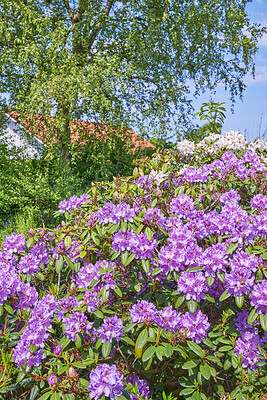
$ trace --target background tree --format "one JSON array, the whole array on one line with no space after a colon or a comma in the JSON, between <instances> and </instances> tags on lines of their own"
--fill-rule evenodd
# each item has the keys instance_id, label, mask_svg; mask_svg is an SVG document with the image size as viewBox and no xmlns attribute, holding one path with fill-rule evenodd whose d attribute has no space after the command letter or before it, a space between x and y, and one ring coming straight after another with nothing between
<instances>
[{"instance_id":1,"label":"background tree","mask_svg":"<svg viewBox=\"0 0 267 400\"><path fill-rule=\"evenodd\" d=\"M254 71L253 57L257 49L257 42L264 30L257 25L250 22L245 9L248 0L165 0L78 0L0 0L0 36L1 92L8 94L6 105L27 114L38 112L45 116L56 115L54 122L50 126L52 135L57 134L56 146L47 133L47 142L60 151L65 164L71 159L70 118L86 118L97 123L104 122L119 127L123 124L137 129L141 127L151 134L160 131L174 130L185 122L190 114L191 106L189 84L195 82L195 96L202 90L215 89L218 83L222 83L230 92L232 100L237 95L241 96L245 86L243 80L246 74Z\"/></svg>"}]
</instances>

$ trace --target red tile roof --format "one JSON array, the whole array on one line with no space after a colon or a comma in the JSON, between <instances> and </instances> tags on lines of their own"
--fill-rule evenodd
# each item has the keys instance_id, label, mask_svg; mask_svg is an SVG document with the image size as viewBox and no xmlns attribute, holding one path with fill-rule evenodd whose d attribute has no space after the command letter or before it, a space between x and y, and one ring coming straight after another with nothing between
<instances>
[{"instance_id":1,"label":"red tile roof","mask_svg":"<svg viewBox=\"0 0 267 400\"><path fill-rule=\"evenodd\" d=\"M110 132L114 133L115 132L125 138L128 137L132 143L131 151L134 152L139 148L155 148L155 146L141 137L131 130L117 129L112 128L107 125L94 123L76 119L71 119L70 124L71 140L72 144L85 145L93 135L98 138L102 138L102 140L107 140ZM40 114L34 114L26 117L22 114L11 110L8 113L12 118L25 127L28 131L34 135L40 140L46 143L51 137L47 132L55 130L54 136L56 137L56 118L51 116L45 117Z\"/></svg>"}]
</instances>

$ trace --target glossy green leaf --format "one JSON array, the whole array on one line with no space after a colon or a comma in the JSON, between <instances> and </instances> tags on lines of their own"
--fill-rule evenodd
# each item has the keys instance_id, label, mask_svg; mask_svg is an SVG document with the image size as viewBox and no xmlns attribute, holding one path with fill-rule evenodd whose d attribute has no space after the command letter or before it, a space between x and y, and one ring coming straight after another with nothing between
<instances>
[{"instance_id":1,"label":"glossy green leaf","mask_svg":"<svg viewBox=\"0 0 267 400\"><path fill-rule=\"evenodd\" d=\"M191 299L188 301L187 302L187 307L190 313L194 314L196 312L197 308L197 302L195 300Z\"/></svg>"},{"instance_id":2,"label":"glossy green leaf","mask_svg":"<svg viewBox=\"0 0 267 400\"><path fill-rule=\"evenodd\" d=\"M108 357L108 356L110 353L112 346L112 344L106 341L106 343L105 341L102 345L102 354L104 358Z\"/></svg>"},{"instance_id":3,"label":"glossy green leaf","mask_svg":"<svg viewBox=\"0 0 267 400\"><path fill-rule=\"evenodd\" d=\"M146 343L148 338L148 333L147 329L145 329L141 331L137 339L136 344L137 349L142 349Z\"/></svg>"},{"instance_id":4,"label":"glossy green leaf","mask_svg":"<svg viewBox=\"0 0 267 400\"><path fill-rule=\"evenodd\" d=\"M194 360L196 359L188 361L182 365L182 369L190 369L194 368L199 364L199 360Z\"/></svg>"},{"instance_id":5,"label":"glossy green leaf","mask_svg":"<svg viewBox=\"0 0 267 400\"><path fill-rule=\"evenodd\" d=\"M239 244L238 242L233 242L235 243L231 243L228 247L226 251L226 254L230 254L232 253L238 248Z\"/></svg>"},{"instance_id":6,"label":"glossy green leaf","mask_svg":"<svg viewBox=\"0 0 267 400\"><path fill-rule=\"evenodd\" d=\"M205 362L200 365L200 372L206 380L209 380L211 375L211 371L209 365Z\"/></svg>"},{"instance_id":7,"label":"glossy green leaf","mask_svg":"<svg viewBox=\"0 0 267 400\"><path fill-rule=\"evenodd\" d=\"M143 362L144 362L150 359L154 355L156 350L155 346L151 346L147 348L144 352L142 356L142 358Z\"/></svg>"},{"instance_id":8,"label":"glossy green leaf","mask_svg":"<svg viewBox=\"0 0 267 400\"><path fill-rule=\"evenodd\" d=\"M223 301L227 299L231 296L226 289L221 295L219 299L219 301Z\"/></svg>"},{"instance_id":9,"label":"glossy green leaf","mask_svg":"<svg viewBox=\"0 0 267 400\"><path fill-rule=\"evenodd\" d=\"M201 347L196 343L191 341L187 341L187 344L190 349L196 354L201 357L204 357L205 355L205 354Z\"/></svg>"},{"instance_id":10,"label":"glossy green leaf","mask_svg":"<svg viewBox=\"0 0 267 400\"><path fill-rule=\"evenodd\" d=\"M242 308L244 303L244 296L237 296L236 298L235 296L235 301L236 305L240 308Z\"/></svg>"},{"instance_id":11,"label":"glossy green leaf","mask_svg":"<svg viewBox=\"0 0 267 400\"><path fill-rule=\"evenodd\" d=\"M250 312L248 318L248 325L250 325L257 319L258 315L257 311L256 311L254 307Z\"/></svg>"},{"instance_id":12,"label":"glossy green leaf","mask_svg":"<svg viewBox=\"0 0 267 400\"><path fill-rule=\"evenodd\" d=\"M267 331L267 315L265 314L260 314L260 322L262 327L264 331Z\"/></svg>"}]
</instances>

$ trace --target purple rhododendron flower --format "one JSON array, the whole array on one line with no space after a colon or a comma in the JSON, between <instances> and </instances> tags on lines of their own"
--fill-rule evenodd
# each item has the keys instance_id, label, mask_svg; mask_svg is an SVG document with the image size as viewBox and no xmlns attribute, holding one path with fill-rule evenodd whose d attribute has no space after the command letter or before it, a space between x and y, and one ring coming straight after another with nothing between
<instances>
[{"instance_id":1,"label":"purple rhododendron flower","mask_svg":"<svg viewBox=\"0 0 267 400\"><path fill-rule=\"evenodd\" d=\"M13 253L19 254L25 250L26 248L26 241L23 233L19 234L16 234L14 233L6 237L3 243L3 251L8 253L12 255Z\"/></svg>"},{"instance_id":2,"label":"purple rhododendron flower","mask_svg":"<svg viewBox=\"0 0 267 400\"><path fill-rule=\"evenodd\" d=\"M181 326L181 312L177 313L177 312L172 306L168 306L161 310L160 310L158 315L155 321L159 326L166 330L168 330L172 332L176 332Z\"/></svg>"},{"instance_id":3,"label":"purple rhododendron flower","mask_svg":"<svg viewBox=\"0 0 267 400\"><path fill-rule=\"evenodd\" d=\"M192 299L198 302L202 299L206 298L205 292L208 292L208 288L207 284L206 279L203 273L199 271L191 272L187 271L183 271L185 272L182 272L177 282L177 289L180 293L184 293L186 298L186 300L188 300Z\"/></svg>"},{"instance_id":4,"label":"purple rhododendron flower","mask_svg":"<svg viewBox=\"0 0 267 400\"><path fill-rule=\"evenodd\" d=\"M189 313L191 312L186 312L182 317L181 326L186 330L187 336L188 337L193 341L197 343L199 343L204 339L206 338L208 330L209 330L210 326L210 324L206 315L204 314L199 310L198 310L193 314Z\"/></svg>"},{"instance_id":5,"label":"purple rhododendron flower","mask_svg":"<svg viewBox=\"0 0 267 400\"><path fill-rule=\"evenodd\" d=\"M130 383L135 387L136 382L138 386L138 391L137 395L130 393L129 394L131 400L139 400L141 396L143 396L142 399L144 400L148 400L150 397L150 391L146 380L145 379L141 379L136 375L133 374L128 378L126 380L127 383Z\"/></svg>"},{"instance_id":6,"label":"purple rhododendron flower","mask_svg":"<svg viewBox=\"0 0 267 400\"><path fill-rule=\"evenodd\" d=\"M32 254L29 254L22 257L21 258L17 266L18 270L19 273L23 273L28 275L32 275L39 271L40 269L40 261L36 256Z\"/></svg>"},{"instance_id":7,"label":"purple rhododendron flower","mask_svg":"<svg viewBox=\"0 0 267 400\"><path fill-rule=\"evenodd\" d=\"M114 399L122 394L123 386L123 376L120 372L116 370L116 365L101 364L92 371L89 376L89 385L86 389L90 392L89 395L91 399L97 400L104 394L108 398L113 400Z\"/></svg>"},{"instance_id":8,"label":"purple rhododendron flower","mask_svg":"<svg viewBox=\"0 0 267 400\"><path fill-rule=\"evenodd\" d=\"M171 203L170 204L170 210L172 214L177 214L181 217L189 218L195 211L195 205L193 199L192 199L187 195L183 193L183 194L180 195L172 199Z\"/></svg>"},{"instance_id":9,"label":"purple rhododendron flower","mask_svg":"<svg viewBox=\"0 0 267 400\"><path fill-rule=\"evenodd\" d=\"M80 332L90 333L88 332L90 332L93 325L93 323L87 321L87 318L85 314L81 312L75 311L68 317L63 317L63 323L65 324L66 328L66 329L64 333L66 337L70 339L74 342L76 341L76 334Z\"/></svg>"},{"instance_id":10,"label":"purple rhododendron flower","mask_svg":"<svg viewBox=\"0 0 267 400\"><path fill-rule=\"evenodd\" d=\"M133 323L152 322L154 322L158 313L156 308L154 304L145 300L137 300L137 303L133 305L131 309L130 310L130 317Z\"/></svg>"},{"instance_id":11,"label":"purple rhododendron flower","mask_svg":"<svg viewBox=\"0 0 267 400\"><path fill-rule=\"evenodd\" d=\"M248 325L248 322L247 322L249 314L248 310L241 311L243 312L238 313L234 321L236 328L239 332L242 335L247 332L256 333L258 331L256 327L251 324L252 325ZM255 323L259 322L257 320L253 322Z\"/></svg>"},{"instance_id":12,"label":"purple rhododendron flower","mask_svg":"<svg viewBox=\"0 0 267 400\"><path fill-rule=\"evenodd\" d=\"M260 314L267 314L267 280L265 280L255 285L252 291L251 296L251 305L256 307L256 311Z\"/></svg>"},{"instance_id":13,"label":"purple rhododendron flower","mask_svg":"<svg viewBox=\"0 0 267 400\"><path fill-rule=\"evenodd\" d=\"M101 327L95 330L94 334L101 338L102 342L103 343L107 341L107 342L112 343L113 338L118 342L123 335L123 330L124 328L122 320L119 317L115 316L113 317L105 318Z\"/></svg>"},{"instance_id":14,"label":"purple rhododendron flower","mask_svg":"<svg viewBox=\"0 0 267 400\"><path fill-rule=\"evenodd\" d=\"M48 383L51 388L55 387L57 385L58 381L57 377L56 375L52 373L52 374L49 375L48 379Z\"/></svg>"},{"instance_id":15,"label":"purple rhododendron flower","mask_svg":"<svg viewBox=\"0 0 267 400\"><path fill-rule=\"evenodd\" d=\"M230 273L225 274L225 278L224 279L225 283L225 287L228 291L229 294L234 294L235 297L240 296L246 295L250 292L254 282L254 277L252 276L251 278L251 271L249 270L245 267L234 267Z\"/></svg>"},{"instance_id":16,"label":"purple rhododendron flower","mask_svg":"<svg viewBox=\"0 0 267 400\"><path fill-rule=\"evenodd\" d=\"M242 355L242 367L245 368L250 367L253 371L257 367L255 363L261 361L259 357L257 357L261 354L259 354L258 345L260 342L260 338L258 334L253 332L247 332L243 333L242 337L238 338L236 342L235 351L238 355Z\"/></svg>"}]
</instances>

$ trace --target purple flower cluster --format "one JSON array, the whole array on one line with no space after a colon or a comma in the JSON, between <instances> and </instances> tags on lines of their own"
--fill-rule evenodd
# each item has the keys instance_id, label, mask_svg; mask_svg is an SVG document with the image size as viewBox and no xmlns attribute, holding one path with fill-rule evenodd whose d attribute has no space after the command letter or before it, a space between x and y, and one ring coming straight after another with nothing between
<instances>
[{"instance_id":1,"label":"purple flower cluster","mask_svg":"<svg viewBox=\"0 0 267 400\"><path fill-rule=\"evenodd\" d=\"M14 349L13 358L18 367L22 369L25 365L27 370L32 366L39 366L44 356L43 350L45 341L48 339L49 334L46 329L51 328L51 322L53 318L53 314L56 312L57 306L57 302L53 295L47 295L37 302L31 313L30 317L17 344Z\"/></svg>"},{"instance_id":2,"label":"purple flower cluster","mask_svg":"<svg viewBox=\"0 0 267 400\"><path fill-rule=\"evenodd\" d=\"M227 256L225 253L227 249L227 247L225 243L218 243L214 245L211 245L213 246L207 248L203 253L201 257L200 265L203 266L203 271L205 272L205 276L211 276L215 277L217 273L221 273L226 271L227 263Z\"/></svg>"},{"instance_id":3,"label":"purple flower cluster","mask_svg":"<svg viewBox=\"0 0 267 400\"><path fill-rule=\"evenodd\" d=\"M189 313L191 312L186 312L182 317L182 326L185 330L188 338L189 337L193 341L197 343L199 343L204 339L206 338L208 330L209 330L210 326L210 324L206 315L204 314L199 310L198 310L193 314Z\"/></svg>"},{"instance_id":4,"label":"purple flower cluster","mask_svg":"<svg viewBox=\"0 0 267 400\"><path fill-rule=\"evenodd\" d=\"M103 260L99 260L95 264L89 263L85 263L78 273L76 277L76 283L79 288L85 288L90 286L93 281L94 281L98 284L93 287L99 293L104 286L107 290L115 288L114 273L116 269L116 265L114 262Z\"/></svg>"},{"instance_id":5,"label":"purple flower cluster","mask_svg":"<svg viewBox=\"0 0 267 400\"><path fill-rule=\"evenodd\" d=\"M187 195L183 193L179 196L173 198L170 204L170 210L172 214L176 214L181 217L188 218L194 214L195 210L195 205L193 199L192 199Z\"/></svg>"},{"instance_id":6,"label":"purple flower cluster","mask_svg":"<svg viewBox=\"0 0 267 400\"><path fill-rule=\"evenodd\" d=\"M259 211L267 211L267 197L262 194L257 194L252 198L250 202L251 208L253 208Z\"/></svg>"},{"instance_id":7,"label":"purple flower cluster","mask_svg":"<svg viewBox=\"0 0 267 400\"><path fill-rule=\"evenodd\" d=\"M234 321L236 329L238 330L241 335L245 334L246 332L257 333L257 328L253 325L248 325L247 319L248 321L249 312L246 310L244 310L237 315ZM259 322L257 321L253 322L255 323Z\"/></svg>"},{"instance_id":8,"label":"purple flower cluster","mask_svg":"<svg viewBox=\"0 0 267 400\"><path fill-rule=\"evenodd\" d=\"M92 322L88 322L85 314L81 312L75 311L73 313L68 316L70 317L63 317L62 320L66 327L66 329L64 333L66 337L70 339L74 342L76 341L76 334L82 332L89 334L92 328L93 324Z\"/></svg>"},{"instance_id":9,"label":"purple flower cluster","mask_svg":"<svg viewBox=\"0 0 267 400\"><path fill-rule=\"evenodd\" d=\"M18 234L12 233L12 234L6 237L3 243L3 251L7 253L11 256L14 254L19 254L25 250L26 248L26 242L23 232L22 234Z\"/></svg>"},{"instance_id":10,"label":"purple flower cluster","mask_svg":"<svg viewBox=\"0 0 267 400\"><path fill-rule=\"evenodd\" d=\"M75 208L79 208L89 200L89 195L85 193L79 197L74 195L68 200L62 200L59 204L59 211L62 213L66 212L64 211L72 212Z\"/></svg>"},{"instance_id":11,"label":"purple flower cluster","mask_svg":"<svg viewBox=\"0 0 267 400\"><path fill-rule=\"evenodd\" d=\"M251 296L251 305L255 307L257 312L260 314L266 314L267 316L267 280L265 280L255 285L252 291Z\"/></svg>"},{"instance_id":12,"label":"purple flower cluster","mask_svg":"<svg viewBox=\"0 0 267 400\"><path fill-rule=\"evenodd\" d=\"M124 328L122 320L119 317L115 316L104 319L102 326L94 331L94 335L95 335L100 338L101 338L102 343L106 342L112 343L112 339L114 339L118 342L123 335L123 330Z\"/></svg>"},{"instance_id":13,"label":"purple flower cluster","mask_svg":"<svg viewBox=\"0 0 267 400\"><path fill-rule=\"evenodd\" d=\"M130 208L129 204L125 203L119 203L117 206L112 203L108 202L96 212L96 216L99 221L99 223L105 224L112 223L116 224L120 222L122 220L125 222L133 222L133 218L136 214L138 212L138 208Z\"/></svg>"},{"instance_id":14,"label":"purple flower cluster","mask_svg":"<svg viewBox=\"0 0 267 400\"><path fill-rule=\"evenodd\" d=\"M130 310L130 317L133 323L140 323L145 322L149 323L150 322L154 322L157 315L157 311L156 306L152 303L145 300L137 300L137 303L132 306Z\"/></svg>"},{"instance_id":15,"label":"purple flower cluster","mask_svg":"<svg viewBox=\"0 0 267 400\"><path fill-rule=\"evenodd\" d=\"M21 258L17 266L18 270L19 273L23 273L28 275L32 275L39 271L40 269L40 261L35 255L31 254L27 254L27 255L21 257Z\"/></svg>"},{"instance_id":16,"label":"purple flower cluster","mask_svg":"<svg viewBox=\"0 0 267 400\"><path fill-rule=\"evenodd\" d=\"M166 224L167 218L162 214L161 210L157 207L153 208L148 208L146 211L146 212L143 217L143 222L144 224L148 224L157 225L162 228L165 229L167 228Z\"/></svg>"},{"instance_id":17,"label":"purple flower cluster","mask_svg":"<svg viewBox=\"0 0 267 400\"><path fill-rule=\"evenodd\" d=\"M198 302L202 301L200 300L206 298L205 292L208 292L208 287L206 281L206 279L203 273L199 271L191 272L187 271L183 271L185 272L182 272L177 282L177 289L180 293L184 293L186 298L186 300L188 300L192 299Z\"/></svg>"},{"instance_id":18,"label":"purple flower cluster","mask_svg":"<svg viewBox=\"0 0 267 400\"><path fill-rule=\"evenodd\" d=\"M177 312L172 306L168 306L158 312L158 314L157 319L156 317L155 321L158 325L159 326L166 330L173 332L173 333L179 330L182 326L182 320L181 313L177 313Z\"/></svg>"},{"instance_id":19,"label":"purple flower cluster","mask_svg":"<svg viewBox=\"0 0 267 400\"><path fill-rule=\"evenodd\" d=\"M115 233L112 239L112 250L121 252L126 250L131 252L135 254L136 258L140 258L143 259L148 258L152 258L152 257L157 246L157 242L155 239L149 240L146 234L144 233L135 234L134 230L123 232L120 230L116 233Z\"/></svg>"},{"instance_id":20,"label":"purple flower cluster","mask_svg":"<svg viewBox=\"0 0 267 400\"><path fill-rule=\"evenodd\" d=\"M89 376L89 385L86 389L89 391L89 395L91 399L97 400L103 395L112 400L116 398L122 394L123 386L123 376L120 372L116 370L116 365L101 364L92 371Z\"/></svg>"},{"instance_id":21,"label":"purple flower cluster","mask_svg":"<svg viewBox=\"0 0 267 400\"><path fill-rule=\"evenodd\" d=\"M150 397L150 391L146 380L145 379L141 379L136 375L131 375L130 377L125 380L127 381L125 382L130 383L135 387L136 382L138 386L138 390L137 395L130 393L130 399L133 400L138 400L141 398L144 400L148 400Z\"/></svg>"},{"instance_id":22,"label":"purple flower cluster","mask_svg":"<svg viewBox=\"0 0 267 400\"><path fill-rule=\"evenodd\" d=\"M242 355L242 367L245 368L249 367L253 370L255 370L257 366L256 363L260 361L261 361L259 356L260 356L258 348L258 344L260 344L261 343L260 338L258 334L253 332L248 331L244 333L243 333L242 337L238 338L236 342L235 351L238 355Z\"/></svg>"}]
</instances>

